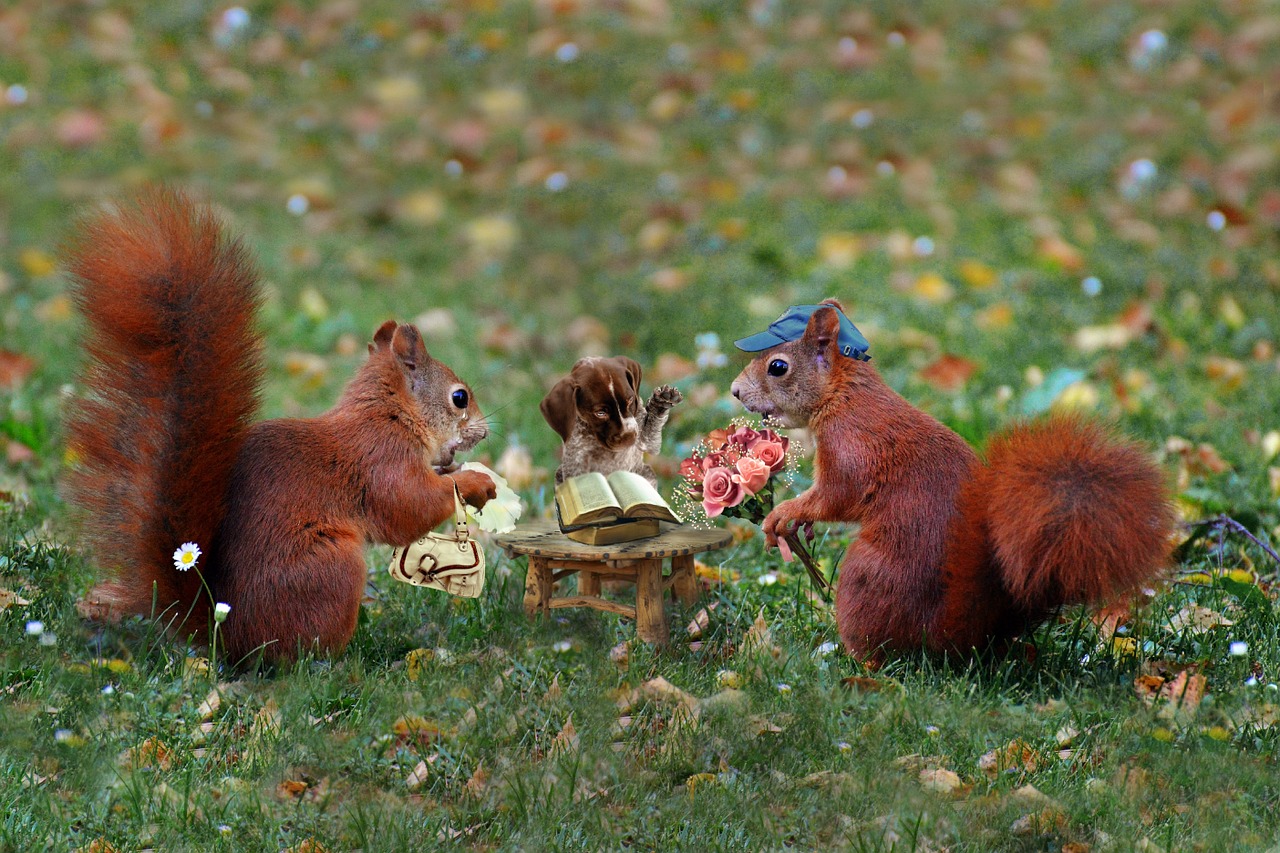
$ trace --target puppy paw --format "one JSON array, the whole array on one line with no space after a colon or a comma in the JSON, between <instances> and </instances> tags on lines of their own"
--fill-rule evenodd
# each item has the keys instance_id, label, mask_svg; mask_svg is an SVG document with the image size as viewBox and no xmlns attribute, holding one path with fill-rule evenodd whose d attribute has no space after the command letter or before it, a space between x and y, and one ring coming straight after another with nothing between
<instances>
[{"instance_id":1,"label":"puppy paw","mask_svg":"<svg viewBox=\"0 0 1280 853\"><path fill-rule=\"evenodd\" d=\"M648 403L648 409L653 410L667 411L684 400L681 392L672 385L662 385L654 389Z\"/></svg>"}]
</instances>

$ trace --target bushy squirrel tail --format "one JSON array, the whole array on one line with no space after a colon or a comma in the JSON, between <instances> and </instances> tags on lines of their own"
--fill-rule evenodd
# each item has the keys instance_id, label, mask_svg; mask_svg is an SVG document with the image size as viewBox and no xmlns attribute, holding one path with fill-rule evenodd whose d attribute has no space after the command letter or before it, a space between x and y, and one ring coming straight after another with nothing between
<instances>
[{"instance_id":1,"label":"bushy squirrel tail","mask_svg":"<svg viewBox=\"0 0 1280 853\"><path fill-rule=\"evenodd\" d=\"M242 244L224 235L212 210L177 191L154 188L130 204L102 212L85 221L71 244L68 263L76 302L85 320L85 361L79 397L69 419L67 496L81 513L87 543L100 569L112 578L95 592L100 604L118 612L153 614L177 625L193 613L198 628L206 621L207 596L197 571L177 571L172 554L182 543L195 542L208 553L225 509L230 472L256 408L263 369L260 337L254 327L260 297L256 274Z\"/></svg>"},{"instance_id":2,"label":"bushy squirrel tail","mask_svg":"<svg viewBox=\"0 0 1280 853\"><path fill-rule=\"evenodd\" d=\"M1095 422L1069 416L1054 416L1015 427L992 438L986 449L987 464L982 474L988 540L1004 586L1014 603L1030 612L1048 612L1063 604L1100 602L1134 589L1157 576L1167 563L1175 517L1164 475L1146 451Z\"/></svg>"}]
</instances>

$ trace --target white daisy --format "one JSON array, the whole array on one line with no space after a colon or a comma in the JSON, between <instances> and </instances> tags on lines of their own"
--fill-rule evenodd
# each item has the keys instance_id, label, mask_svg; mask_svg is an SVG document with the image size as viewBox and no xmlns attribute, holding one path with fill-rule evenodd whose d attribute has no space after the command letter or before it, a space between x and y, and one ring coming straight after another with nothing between
<instances>
[{"instance_id":1,"label":"white daisy","mask_svg":"<svg viewBox=\"0 0 1280 853\"><path fill-rule=\"evenodd\" d=\"M220 623L225 620L231 609L229 604L222 602L216 602L214 610L214 621Z\"/></svg>"},{"instance_id":2,"label":"white daisy","mask_svg":"<svg viewBox=\"0 0 1280 853\"><path fill-rule=\"evenodd\" d=\"M192 542L182 544L173 554L175 568L180 571L187 571L195 565L202 552L197 544Z\"/></svg>"}]
</instances>

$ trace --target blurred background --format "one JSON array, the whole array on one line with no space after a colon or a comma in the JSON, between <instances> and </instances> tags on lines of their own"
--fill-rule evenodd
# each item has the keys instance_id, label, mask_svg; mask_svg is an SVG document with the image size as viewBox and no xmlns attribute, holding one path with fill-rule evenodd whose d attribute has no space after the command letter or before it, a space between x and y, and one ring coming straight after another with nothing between
<instances>
[{"instance_id":1,"label":"blurred background","mask_svg":"<svg viewBox=\"0 0 1280 853\"><path fill-rule=\"evenodd\" d=\"M389 316L418 321L433 353L458 369L499 425L479 454L536 490L559 442L536 410L541 394L583 354L630 354L646 366L645 386L674 381L688 397L669 429L666 472L695 438L739 412L725 392L745 360L730 341L762 328L789 304L837 296L871 341L875 363L899 391L974 440L1019 415L1070 405L1117 419L1176 463L1182 487L1203 504L1246 501L1273 515L1280 474L1265 464L1276 453L1280 195L1280 11L1268 3L749 2L641 0L540 0L536 2L61 2L10 0L0 12L0 426L4 485L47 482L60 464L59 408L77 367L77 321L59 266L59 246L77 215L153 181L175 183L216 204L257 256L270 295L261 321L271 364L264 415L311 415L331 406L377 325Z\"/></svg>"}]
</instances>

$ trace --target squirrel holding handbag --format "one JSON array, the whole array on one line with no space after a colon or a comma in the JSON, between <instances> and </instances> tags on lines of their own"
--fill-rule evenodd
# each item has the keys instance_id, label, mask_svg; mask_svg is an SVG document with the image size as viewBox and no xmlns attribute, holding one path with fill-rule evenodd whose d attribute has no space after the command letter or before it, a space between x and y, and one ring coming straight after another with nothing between
<instances>
[{"instance_id":1,"label":"squirrel holding handbag","mask_svg":"<svg viewBox=\"0 0 1280 853\"><path fill-rule=\"evenodd\" d=\"M289 661L302 652L340 653L354 633L367 574L363 548L367 541L407 546L455 513L455 483L464 501L479 508L497 492L489 476L469 470L443 475L457 451L469 449L487 435L487 425L469 390L448 367L429 356L416 326L388 321L376 331L367 357L332 410L316 418L253 422L263 370L262 341L253 326L261 292L244 246L224 235L212 211L174 191L154 189L129 205L91 217L73 243L69 265L76 299L86 324L84 393L73 405L68 428L68 496L81 513L91 553L112 578L91 590L86 609L104 615L153 614L175 628L197 633L210 623L209 596L232 607L220 630L230 660L239 661L260 651L266 661ZM172 550L187 541L207 548L203 571L178 571Z\"/></svg>"},{"instance_id":2,"label":"squirrel holding handbag","mask_svg":"<svg viewBox=\"0 0 1280 853\"><path fill-rule=\"evenodd\" d=\"M747 408L791 427L808 427L816 444L814 485L805 492L776 506L763 523L767 547L817 521L858 522L862 528L844 557L837 588L836 625L849 653L877 665L886 651L922 648L963 653L1015 637L1065 604L1103 602L1157 576L1167 562L1175 516L1162 472L1138 445L1116 438L1100 425L1074 417L1054 416L1013 427L990 438L983 462L962 438L894 392L868 363L868 344L835 300L792 307L766 331L735 342L740 349L759 353L733 382L732 392Z\"/></svg>"}]
</instances>

